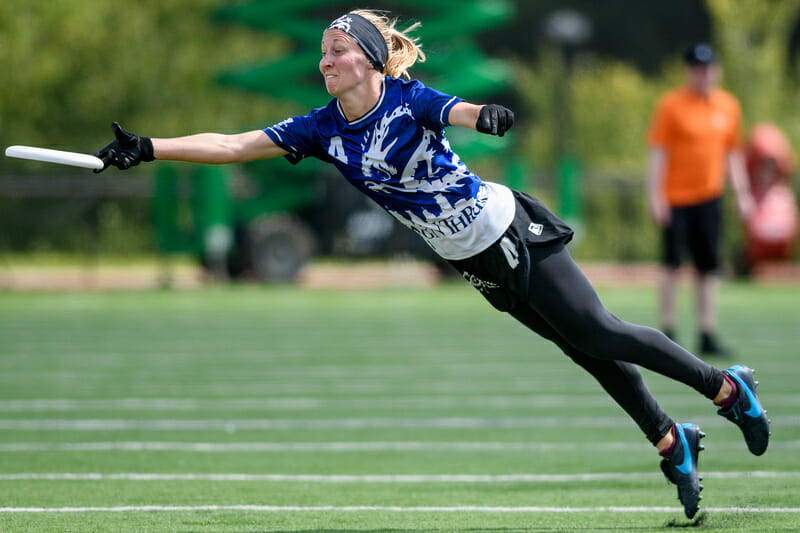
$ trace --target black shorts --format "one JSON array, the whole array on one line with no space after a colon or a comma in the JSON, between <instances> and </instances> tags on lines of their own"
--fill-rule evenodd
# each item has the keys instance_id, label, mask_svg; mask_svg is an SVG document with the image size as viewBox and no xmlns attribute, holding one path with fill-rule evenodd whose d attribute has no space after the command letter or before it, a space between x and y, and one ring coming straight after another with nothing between
<instances>
[{"instance_id":1,"label":"black shorts","mask_svg":"<svg viewBox=\"0 0 800 533\"><path fill-rule=\"evenodd\" d=\"M558 242L565 244L573 238L573 230L538 200L524 193L513 191L515 201L515 217L506 232L491 246L475 256L462 260L449 261L462 276L484 295L495 308L502 311L508 311L527 295L531 269L531 258L528 248L546 247Z\"/></svg>"},{"instance_id":2,"label":"black shorts","mask_svg":"<svg viewBox=\"0 0 800 533\"><path fill-rule=\"evenodd\" d=\"M675 207L671 209L671 223L662 231L662 264L669 267L677 268L682 262L684 250L688 249L694 265L698 272L705 273L717 270L720 264L719 247L721 232L721 217L722 203L720 197L710 201L686 207Z\"/></svg>"}]
</instances>

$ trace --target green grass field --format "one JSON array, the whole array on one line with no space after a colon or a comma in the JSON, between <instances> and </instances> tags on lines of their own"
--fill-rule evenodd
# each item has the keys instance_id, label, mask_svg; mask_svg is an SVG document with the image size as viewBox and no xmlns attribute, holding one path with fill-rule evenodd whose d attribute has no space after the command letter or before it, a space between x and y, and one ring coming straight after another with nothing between
<instances>
[{"instance_id":1,"label":"green grass field","mask_svg":"<svg viewBox=\"0 0 800 533\"><path fill-rule=\"evenodd\" d=\"M51 294L0 293L0 531L613 531L660 531L690 526L709 531L800 531L800 353L797 343L800 320L800 288L724 284L720 297L722 329L737 356L716 366L744 362L757 369L761 397L773 420L773 441L764 457L749 456L738 429L716 415L714 407L692 390L645 371L646 382L676 421L697 421L708 435L700 465L705 478L704 511L695 522L685 520L673 487L660 475L657 456L638 430L587 375L553 347L491 307L465 283L432 289L364 292L311 292L292 288L232 287L190 292ZM652 288L601 289L605 304L623 319L654 326L656 303ZM681 338L694 347L689 295L683 294Z\"/></svg>"}]
</instances>

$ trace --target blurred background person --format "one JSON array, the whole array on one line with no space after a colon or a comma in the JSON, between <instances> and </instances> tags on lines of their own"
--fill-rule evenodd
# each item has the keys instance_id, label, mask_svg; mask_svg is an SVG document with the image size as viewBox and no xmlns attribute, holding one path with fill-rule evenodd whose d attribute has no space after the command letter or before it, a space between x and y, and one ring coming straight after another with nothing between
<instances>
[{"instance_id":1,"label":"blurred background person","mask_svg":"<svg viewBox=\"0 0 800 533\"><path fill-rule=\"evenodd\" d=\"M675 296L683 253L688 249L696 271L695 284L696 321L700 333L698 352L707 355L727 355L727 349L718 341L716 300L720 257L719 248L721 232L722 202L726 174L730 176L740 214L746 220L753 206L741 144L741 107L735 96L717 87L721 72L711 45L700 43L689 48L684 55L686 66L686 84L663 94L657 105L647 136L649 146L648 183L648 197L651 217L663 231L659 315L661 328L670 338L675 338Z\"/></svg>"},{"instance_id":2,"label":"blurred background person","mask_svg":"<svg viewBox=\"0 0 800 533\"><path fill-rule=\"evenodd\" d=\"M789 141L778 127L769 123L759 123L753 127L748 138L746 153L746 163L754 205L753 213L745 222L745 243L736 264L737 274L749 276L758 265L766 262L783 261L789 260L793 255L798 236L799 214L795 196L791 186L791 178L796 168L796 157Z\"/></svg>"}]
</instances>

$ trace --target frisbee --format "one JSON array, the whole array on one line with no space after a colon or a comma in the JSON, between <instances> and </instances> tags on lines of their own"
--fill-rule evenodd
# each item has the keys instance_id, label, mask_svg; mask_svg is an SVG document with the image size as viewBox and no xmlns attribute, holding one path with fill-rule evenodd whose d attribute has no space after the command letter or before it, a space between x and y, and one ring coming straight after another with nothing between
<instances>
[{"instance_id":1,"label":"frisbee","mask_svg":"<svg viewBox=\"0 0 800 533\"><path fill-rule=\"evenodd\" d=\"M56 150L37 147L16 145L8 147L4 153L7 157L66 165L91 169L99 170L103 168L104 164L102 160L92 155L80 153Z\"/></svg>"}]
</instances>

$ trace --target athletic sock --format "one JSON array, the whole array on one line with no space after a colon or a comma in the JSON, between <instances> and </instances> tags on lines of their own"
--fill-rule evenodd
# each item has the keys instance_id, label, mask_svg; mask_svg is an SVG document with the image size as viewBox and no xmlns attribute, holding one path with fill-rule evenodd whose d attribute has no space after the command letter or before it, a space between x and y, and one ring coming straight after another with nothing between
<instances>
[{"instance_id":1,"label":"athletic sock","mask_svg":"<svg viewBox=\"0 0 800 533\"><path fill-rule=\"evenodd\" d=\"M668 458L672 455L675 450L677 443L677 436L676 431L674 423L670 430L673 437L672 443L666 448L660 451L659 454L661 457Z\"/></svg>"},{"instance_id":2,"label":"athletic sock","mask_svg":"<svg viewBox=\"0 0 800 533\"><path fill-rule=\"evenodd\" d=\"M732 391L728 397L723 400L717 405L724 411L728 410L733 404L736 400L738 396L738 387L736 383L726 375L724 375L724 379L728 382L732 389Z\"/></svg>"}]
</instances>

